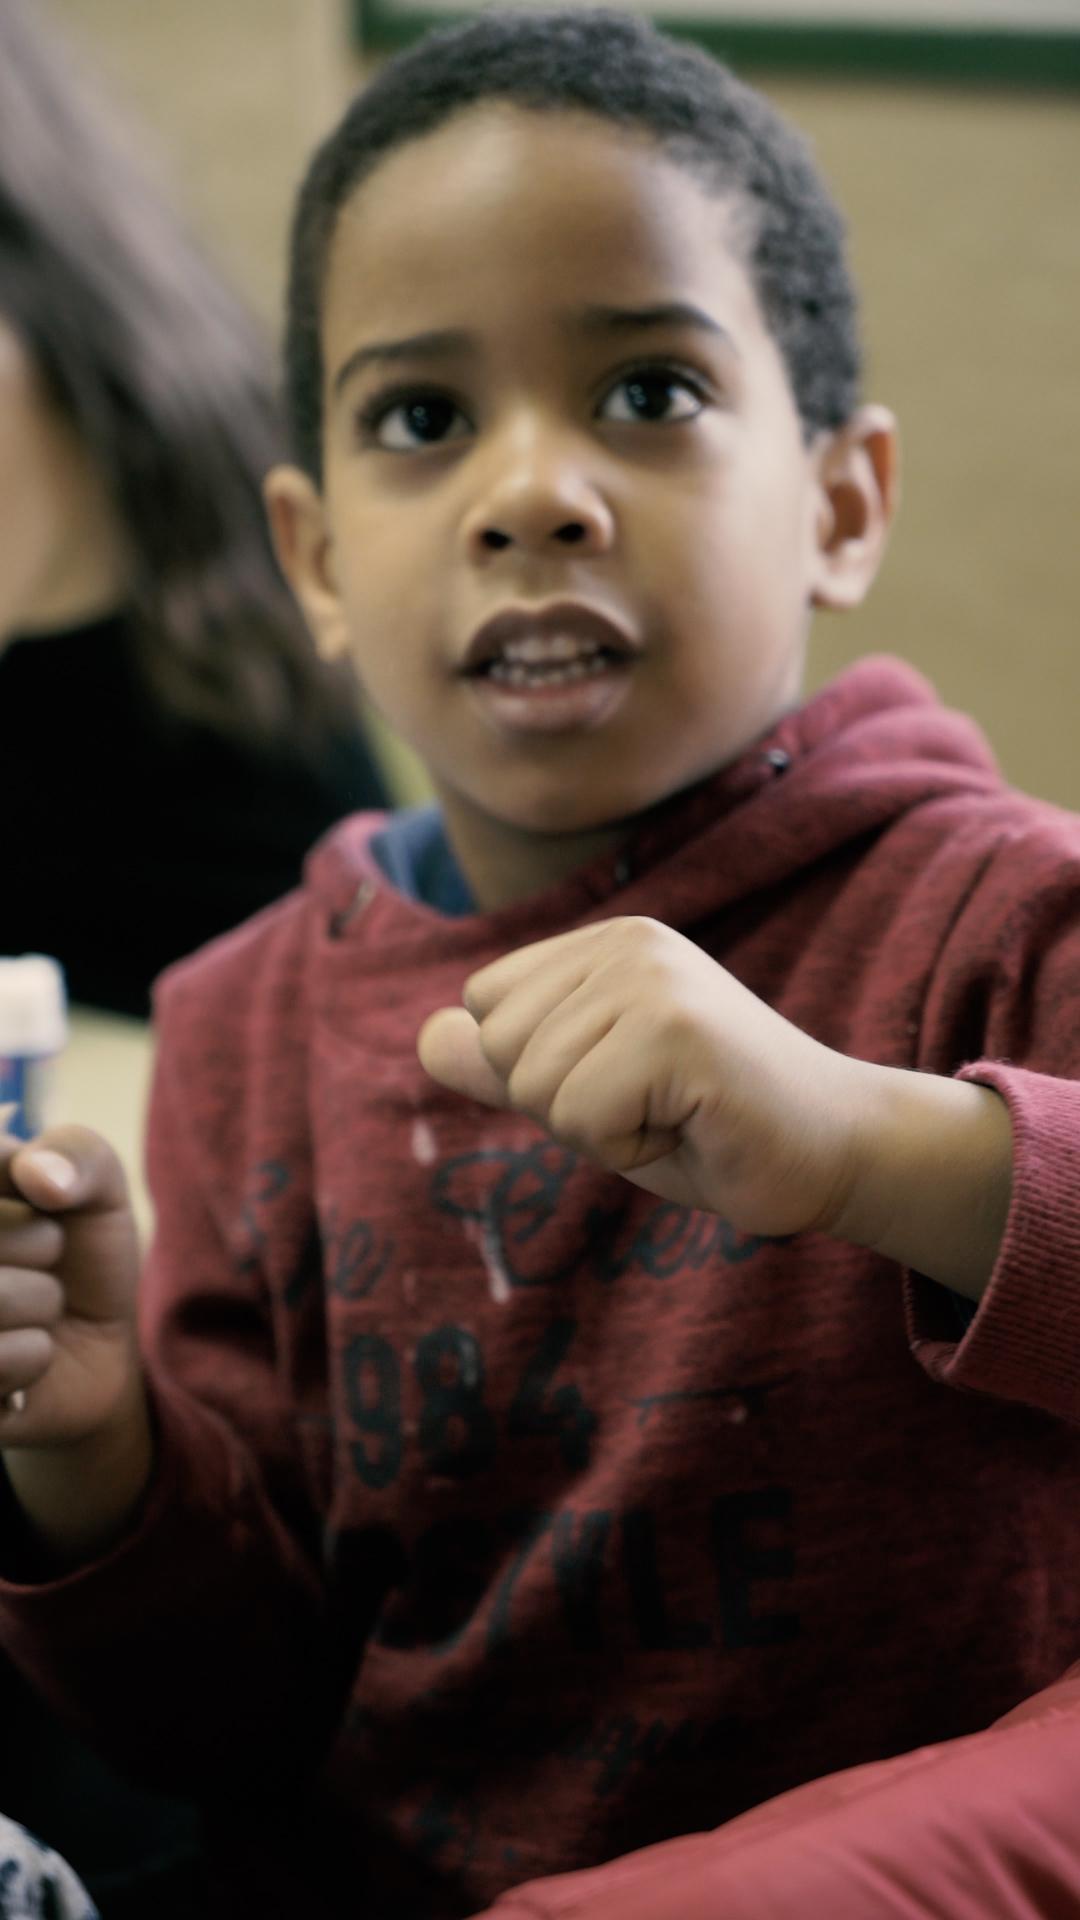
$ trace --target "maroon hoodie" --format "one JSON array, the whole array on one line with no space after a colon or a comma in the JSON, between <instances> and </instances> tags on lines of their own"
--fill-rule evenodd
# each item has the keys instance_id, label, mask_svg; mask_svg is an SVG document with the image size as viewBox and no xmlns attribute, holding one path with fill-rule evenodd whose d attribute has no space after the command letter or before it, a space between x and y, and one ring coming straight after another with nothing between
<instances>
[{"instance_id":1,"label":"maroon hoodie","mask_svg":"<svg viewBox=\"0 0 1080 1920\"><path fill-rule=\"evenodd\" d=\"M1005 789L977 732L895 662L867 661L789 717L732 768L656 812L627 846L544 894L494 914L448 919L394 891L371 855L372 816L336 829L310 859L303 889L164 977L149 1153L159 1224L141 1299L161 1436L158 1474L137 1528L104 1561L51 1584L0 1583L0 1636L13 1656L131 1766L209 1803L234 1914L445 1920L477 1911L506 1887L718 1823L812 1777L974 1730L1056 1676L1080 1645L1080 1400L1080 821ZM767 1242L654 1198L555 1145L528 1119L478 1108L430 1082L414 1056L418 1026L485 961L556 930L620 914L651 914L684 932L784 1015L830 1046L889 1065L974 1074L1006 1096L1016 1128L1014 1199L998 1267L969 1331L951 1294L864 1251L817 1236Z\"/></svg>"}]
</instances>

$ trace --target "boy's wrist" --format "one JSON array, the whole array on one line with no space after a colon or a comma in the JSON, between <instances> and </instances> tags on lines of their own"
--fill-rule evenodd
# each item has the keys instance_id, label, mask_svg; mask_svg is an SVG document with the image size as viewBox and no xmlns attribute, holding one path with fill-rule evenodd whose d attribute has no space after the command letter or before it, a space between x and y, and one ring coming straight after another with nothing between
<instances>
[{"instance_id":1,"label":"boy's wrist","mask_svg":"<svg viewBox=\"0 0 1080 1920\"><path fill-rule=\"evenodd\" d=\"M1012 1181L1012 1127L1006 1103L993 1089L975 1083L907 1070L856 1063L860 1071L862 1097L857 1124L852 1130L854 1165L845 1200L830 1228L834 1236L868 1248L978 1301L989 1282L1001 1245L1010 1204Z\"/></svg>"},{"instance_id":2,"label":"boy's wrist","mask_svg":"<svg viewBox=\"0 0 1080 1920\"><path fill-rule=\"evenodd\" d=\"M140 1371L123 1406L105 1427L78 1440L47 1447L10 1448L3 1453L3 1466L13 1493L42 1557L53 1571L63 1571L103 1555L127 1529L145 1494L152 1475L154 1456L153 1428L144 1382Z\"/></svg>"}]
</instances>

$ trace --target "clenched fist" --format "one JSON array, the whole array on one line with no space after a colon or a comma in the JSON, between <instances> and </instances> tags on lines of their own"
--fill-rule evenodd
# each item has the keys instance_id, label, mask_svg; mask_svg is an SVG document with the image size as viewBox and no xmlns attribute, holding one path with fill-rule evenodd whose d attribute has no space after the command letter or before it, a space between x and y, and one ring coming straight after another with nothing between
<instances>
[{"instance_id":1,"label":"clenched fist","mask_svg":"<svg viewBox=\"0 0 1080 1920\"><path fill-rule=\"evenodd\" d=\"M0 1135L0 1448L51 1446L77 1441L106 1427L130 1400L134 1355L134 1302L139 1260L138 1241L123 1171L115 1154L103 1139L82 1127L58 1127L28 1143Z\"/></svg>"},{"instance_id":2,"label":"clenched fist","mask_svg":"<svg viewBox=\"0 0 1080 1920\"><path fill-rule=\"evenodd\" d=\"M483 1103L514 1108L535 1117L558 1139L666 1200L719 1212L741 1231L774 1236L830 1226L840 1217L857 1171L860 1121L874 1068L836 1053L788 1023L685 937L647 918L622 918L590 926L520 949L470 977L461 1008L442 1008L425 1023L418 1041L421 1063L439 1081Z\"/></svg>"}]
</instances>

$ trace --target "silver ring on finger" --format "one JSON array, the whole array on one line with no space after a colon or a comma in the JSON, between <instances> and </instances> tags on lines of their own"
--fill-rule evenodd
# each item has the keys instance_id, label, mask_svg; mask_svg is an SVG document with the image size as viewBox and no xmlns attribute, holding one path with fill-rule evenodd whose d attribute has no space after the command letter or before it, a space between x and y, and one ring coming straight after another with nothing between
<instances>
[{"instance_id":1,"label":"silver ring on finger","mask_svg":"<svg viewBox=\"0 0 1080 1920\"><path fill-rule=\"evenodd\" d=\"M25 1389L16 1389L1 1397L0 1398L0 1411L5 1415L15 1415L20 1414L25 1410L27 1402L27 1393Z\"/></svg>"}]
</instances>

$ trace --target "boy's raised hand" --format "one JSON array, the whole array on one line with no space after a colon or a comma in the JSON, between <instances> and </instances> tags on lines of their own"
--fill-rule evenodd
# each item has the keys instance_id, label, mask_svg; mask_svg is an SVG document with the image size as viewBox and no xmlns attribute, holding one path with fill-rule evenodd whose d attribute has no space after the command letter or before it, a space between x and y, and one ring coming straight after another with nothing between
<instances>
[{"instance_id":1,"label":"boy's raised hand","mask_svg":"<svg viewBox=\"0 0 1080 1920\"><path fill-rule=\"evenodd\" d=\"M103 1433L128 1414L139 1373L134 1334L134 1303L139 1260L138 1240L124 1174L116 1154L101 1137L83 1127L56 1127L28 1143L0 1134L0 1450L63 1447Z\"/></svg>"},{"instance_id":2,"label":"boy's raised hand","mask_svg":"<svg viewBox=\"0 0 1080 1920\"><path fill-rule=\"evenodd\" d=\"M481 1102L528 1112L558 1138L663 1199L720 1213L742 1231L776 1236L832 1226L843 1212L857 1168L860 1115L875 1069L841 1055L791 1025L685 937L648 918L623 918L596 924L518 950L470 977L461 1008L442 1008L425 1023L418 1041L421 1062L434 1078Z\"/></svg>"},{"instance_id":3,"label":"boy's raised hand","mask_svg":"<svg viewBox=\"0 0 1080 1920\"><path fill-rule=\"evenodd\" d=\"M966 1080L870 1063L839 1053L793 1026L682 935L648 918L625 918L599 923L518 950L471 976L462 1007L440 1009L425 1024L417 1041L421 1062L435 1078L475 1100L530 1113L557 1138L665 1200L718 1212L742 1232L779 1237L815 1229L865 1246L978 1300L995 1268L1011 1203L1013 1144L1009 1109L993 1088Z\"/></svg>"}]
</instances>

